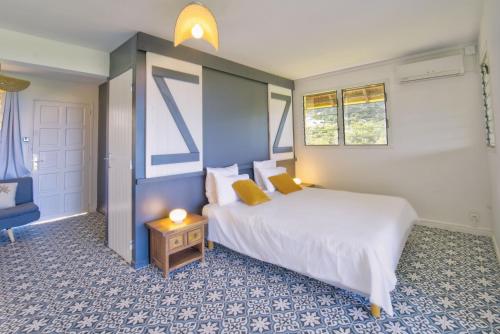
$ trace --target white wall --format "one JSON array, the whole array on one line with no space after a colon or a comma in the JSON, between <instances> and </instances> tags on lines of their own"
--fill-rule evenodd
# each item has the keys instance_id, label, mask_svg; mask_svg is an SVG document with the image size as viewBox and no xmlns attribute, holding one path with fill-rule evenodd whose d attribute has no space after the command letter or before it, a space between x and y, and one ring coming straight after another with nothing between
<instances>
[{"instance_id":1,"label":"white wall","mask_svg":"<svg viewBox=\"0 0 500 334\"><path fill-rule=\"evenodd\" d=\"M492 95L492 107L494 114L495 121L496 148L488 150L488 160L490 172L492 191L493 223L497 245L500 243L500 155L499 151L500 141L500 21L497 14L500 13L500 1L496 0L487 0L484 5L484 9L479 41L481 58L487 51L489 60Z\"/></svg>"},{"instance_id":2,"label":"white wall","mask_svg":"<svg viewBox=\"0 0 500 334\"><path fill-rule=\"evenodd\" d=\"M35 100L40 100L64 102L85 103L91 107L92 113L91 153L90 151L92 161L90 177L91 185L89 191L91 196L90 201L90 208L93 212L96 207L97 164L97 143L98 129L97 125L98 99L98 84L82 83L43 78L38 76L14 74L9 75L25 79L31 81L31 85L25 90L19 93L19 102L21 121L21 128L22 136L30 137L30 143L23 143L23 150L26 166L32 170L32 154L33 132L34 106Z\"/></svg>"},{"instance_id":3,"label":"white wall","mask_svg":"<svg viewBox=\"0 0 500 334\"><path fill-rule=\"evenodd\" d=\"M87 75L91 77L107 77L109 73L109 53L70 44L30 35L8 30L0 29L0 60L33 65Z\"/></svg>"},{"instance_id":4,"label":"white wall","mask_svg":"<svg viewBox=\"0 0 500 334\"><path fill-rule=\"evenodd\" d=\"M408 199L415 208L422 219L459 225L457 229L472 230L487 233L491 228L491 201L483 120L480 98L480 79L476 57L466 57L466 75L430 80L403 85L398 83L395 72L396 62L392 62L309 78L297 80L294 95L295 135L296 153L298 160L296 164L297 176L308 182L316 183L334 189L402 196ZM388 96L389 136L389 147L347 147L343 146L305 147L302 98L303 94L337 88L340 99L340 89L352 86L385 81ZM474 227L469 217L471 210L480 213L480 224Z\"/></svg>"}]
</instances>

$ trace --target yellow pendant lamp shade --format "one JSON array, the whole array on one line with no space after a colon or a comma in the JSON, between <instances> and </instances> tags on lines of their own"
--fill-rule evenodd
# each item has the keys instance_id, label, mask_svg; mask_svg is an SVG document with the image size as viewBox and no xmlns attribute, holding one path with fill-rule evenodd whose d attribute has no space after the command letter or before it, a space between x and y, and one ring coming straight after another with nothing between
<instances>
[{"instance_id":1,"label":"yellow pendant lamp shade","mask_svg":"<svg viewBox=\"0 0 500 334\"><path fill-rule=\"evenodd\" d=\"M25 80L15 78L7 76L4 75L0 73L0 91L12 92L16 92L21 91L27 88L30 84L30 82ZM0 72L1 70L1 63L0 65Z\"/></svg>"},{"instance_id":2,"label":"yellow pendant lamp shade","mask_svg":"<svg viewBox=\"0 0 500 334\"><path fill-rule=\"evenodd\" d=\"M30 84L30 82L25 80L10 77L0 74L0 90L3 90L9 92L18 92L23 90L27 88Z\"/></svg>"},{"instance_id":3,"label":"yellow pendant lamp shade","mask_svg":"<svg viewBox=\"0 0 500 334\"><path fill-rule=\"evenodd\" d=\"M208 8L199 3L190 3L179 13L177 20L174 33L174 46L177 46L187 40L193 38L199 39L201 38L209 42L217 51L219 46L219 40L217 24L215 18Z\"/></svg>"}]
</instances>

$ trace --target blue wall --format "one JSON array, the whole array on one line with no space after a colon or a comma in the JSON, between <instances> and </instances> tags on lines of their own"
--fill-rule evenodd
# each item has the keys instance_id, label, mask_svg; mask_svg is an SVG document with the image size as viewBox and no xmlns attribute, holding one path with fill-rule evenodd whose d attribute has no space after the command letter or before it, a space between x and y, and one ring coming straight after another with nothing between
<instances>
[{"instance_id":1,"label":"blue wall","mask_svg":"<svg viewBox=\"0 0 500 334\"><path fill-rule=\"evenodd\" d=\"M268 129L268 92L266 84L205 68L203 72L203 113L204 167L213 167L230 165L236 163L242 165L250 163L255 160L264 160L269 158Z\"/></svg>"},{"instance_id":2,"label":"blue wall","mask_svg":"<svg viewBox=\"0 0 500 334\"><path fill-rule=\"evenodd\" d=\"M268 96L266 84L210 69L203 68L203 128L204 148L203 153L204 167L224 166L237 163L245 168L239 172L252 174L251 161L268 159L269 155L268 132ZM204 182L205 178L202 172L186 175L141 180L136 186L135 193L135 266L138 268L149 264L148 232L143 223L167 216L170 210L177 207L181 207L193 212L200 213L202 208L206 203Z\"/></svg>"}]
</instances>

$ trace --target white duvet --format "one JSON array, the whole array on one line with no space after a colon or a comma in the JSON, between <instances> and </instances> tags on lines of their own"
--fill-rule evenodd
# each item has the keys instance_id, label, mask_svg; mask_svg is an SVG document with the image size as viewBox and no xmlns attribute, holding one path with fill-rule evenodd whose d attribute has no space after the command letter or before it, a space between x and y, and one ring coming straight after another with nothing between
<instances>
[{"instance_id":1,"label":"white duvet","mask_svg":"<svg viewBox=\"0 0 500 334\"><path fill-rule=\"evenodd\" d=\"M203 208L203 214L209 218L208 239L234 250L257 259L278 265L344 289L349 289L369 297L371 303L381 306L389 315L393 314L390 293L395 287L396 281L395 271L408 236L418 215L404 198L310 188L304 190L286 195L273 192L271 201L257 206L248 206L241 202L236 202L222 207L211 203Z\"/></svg>"}]
</instances>

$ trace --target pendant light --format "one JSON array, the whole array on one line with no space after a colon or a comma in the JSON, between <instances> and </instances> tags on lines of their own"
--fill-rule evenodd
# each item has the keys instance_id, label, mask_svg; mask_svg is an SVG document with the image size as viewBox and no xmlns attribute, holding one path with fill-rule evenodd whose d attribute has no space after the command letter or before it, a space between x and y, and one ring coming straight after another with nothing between
<instances>
[{"instance_id":1,"label":"pendant light","mask_svg":"<svg viewBox=\"0 0 500 334\"><path fill-rule=\"evenodd\" d=\"M30 84L30 82L25 80L15 78L6 76L1 73L0 74L0 90L6 91L9 92L16 92L21 91L27 88ZM1 63L0 65L0 72L1 70Z\"/></svg>"},{"instance_id":2,"label":"pendant light","mask_svg":"<svg viewBox=\"0 0 500 334\"><path fill-rule=\"evenodd\" d=\"M199 39L203 39L210 43L218 51L219 41L217 23L214 16L209 9L202 4L197 2L194 2L187 5L178 15L174 32L174 46L177 46L187 40L192 38Z\"/></svg>"}]
</instances>

